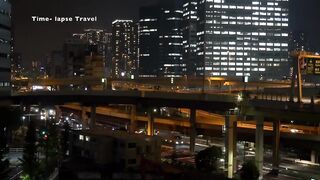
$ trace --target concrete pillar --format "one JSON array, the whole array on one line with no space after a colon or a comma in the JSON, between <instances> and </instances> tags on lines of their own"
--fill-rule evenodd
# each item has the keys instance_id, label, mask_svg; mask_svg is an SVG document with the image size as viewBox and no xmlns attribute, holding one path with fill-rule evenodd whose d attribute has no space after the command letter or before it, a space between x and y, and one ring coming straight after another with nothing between
<instances>
[{"instance_id":1,"label":"concrete pillar","mask_svg":"<svg viewBox=\"0 0 320 180\"><path fill-rule=\"evenodd\" d=\"M192 108L194 109L190 109L190 144L189 148L191 153L194 153L195 151L195 141L197 133L196 132L196 109Z\"/></svg>"},{"instance_id":2,"label":"concrete pillar","mask_svg":"<svg viewBox=\"0 0 320 180\"><path fill-rule=\"evenodd\" d=\"M154 135L154 118L152 112L153 114L152 109L151 107L148 111L148 124L147 131L147 135L152 136Z\"/></svg>"},{"instance_id":3,"label":"concrete pillar","mask_svg":"<svg viewBox=\"0 0 320 180\"><path fill-rule=\"evenodd\" d=\"M130 129L129 127L130 133L134 133L134 132L136 128L136 105L132 105L131 107L130 120Z\"/></svg>"},{"instance_id":4,"label":"concrete pillar","mask_svg":"<svg viewBox=\"0 0 320 180\"><path fill-rule=\"evenodd\" d=\"M60 118L62 114L62 112L59 106L55 106L55 110L56 112L55 117L55 121L58 122L59 122Z\"/></svg>"},{"instance_id":5,"label":"concrete pillar","mask_svg":"<svg viewBox=\"0 0 320 180\"><path fill-rule=\"evenodd\" d=\"M257 116L256 119L256 129L255 146L255 159L256 165L260 173L260 178L258 179L262 179L263 161L264 149L263 144L264 146L264 128L263 130L264 122L264 117L262 116Z\"/></svg>"},{"instance_id":6,"label":"concrete pillar","mask_svg":"<svg viewBox=\"0 0 320 180\"><path fill-rule=\"evenodd\" d=\"M234 176L234 172L236 165L236 142L236 136L237 120L237 116L235 115L227 115L225 119L226 131L226 161L225 161L227 164L228 178L232 179Z\"/></svg>"},{"instance_id":7,"label":"concrete pillar","mask_svg":"<svg viewBox=\"0 0 320 180\"><path fill-rule=\"evenodd\" d=\"M314 163L318 163L318 152L314 150L312 150L311 153L311 162Z\"/></svg>"},{"instance_id":8,"label":"concrete pillar","mask_svg":"<svg viewBox=\"0 0 320 180\"><path fill-rule=\"evenodd\" d=\"M92 105L91 107L90 122L89 126L90 128L94 128L96 124L96 105Z\"/></svg>"},{"instance_id":9,"label":"concrete pillar","mask_svg":"<svg viewBox=\"0 0 320 180\"><path fill-rule=\"evenodd\" d=\"M81 120L84 127L88 127L89 123L88 125L88 117L86 113L87 113L87 108L85 106L81 106Z\"/></svg>"},{"instance_id":10,"label":"concrete pillar","mask_svg":"<svg viewBox=\"0 0 320 180\"><path fill-rule=\"evenodd\" d=\"M280 127L280 120L275 120L273 123L273 167L272 171L277 175L279 171L280 159Z\"/></svg>"}]
</instances>

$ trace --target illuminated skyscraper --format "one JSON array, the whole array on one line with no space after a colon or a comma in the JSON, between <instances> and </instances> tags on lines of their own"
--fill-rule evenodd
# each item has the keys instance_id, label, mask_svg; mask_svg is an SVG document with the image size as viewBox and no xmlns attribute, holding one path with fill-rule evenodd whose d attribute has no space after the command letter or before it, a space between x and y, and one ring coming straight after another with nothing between
<instances>
[{"instance_id":1,"label":"illuminated skyscraper","mask_svg":"<svg viewBox=\"0 0 320 180\"><path fill-rule=\"evenodd\" d=\"M11 72L10 68L11 68L10 62L11 42L11 4L7 1L9 0L0 0L0 95L9 95L11 91L10 82L11 76Z\"/></svg>"},{"instance_id":2,"label":"illuminated skyscraper","mask_svg":"<svg viewBox=\"0 0 320 180\"><path fill-rule=\"evenodd\" d=\"M198 30L197 55L200 66L197 67L197 74L203 75L205 71L205 77L237 77L250 76L250 79L279 79L289 74L288 51L288 45L289 39L288 34L289 12L289 0L247 0L241 1L237 0L200 0L198 3Z\"/></svg>"}]
</instances>

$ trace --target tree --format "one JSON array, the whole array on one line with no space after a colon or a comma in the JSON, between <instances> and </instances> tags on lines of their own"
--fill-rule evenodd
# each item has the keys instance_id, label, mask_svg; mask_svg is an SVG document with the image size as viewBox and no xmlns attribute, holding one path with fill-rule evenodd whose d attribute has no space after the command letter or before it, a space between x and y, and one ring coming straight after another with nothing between
<instances>
[{"instance_id":1,"label":"tree","mask_svg":"<svg viewBox=\"0 0 320 180\"><path fill-rule=\"evenodd\" d=\"M0 120L0 174L5 171L6 168L7 170L9 163L8 165L8 160L4 160L4 156L7 150L5 149L7 149L7 145L6 130L5 124L4 120Z\"/></svg>"},{"instance_id":2,"label":"tree","mask_svg":"<svg viewBox=\"0 0 320 180\"><path fill-rule=\"evenodd\" d=\"M5 115L5 117L0 119L0 173L2 172L9 167L9 161L6 159L4 159L4 155L6 154L8 147L8 140L11 136L11 131L18 129L18 128L21 124L20 119L20 114L21 114L19 110L9 107L1 107L0 110L0 114Z\"/></svg>"},{"instance_id":3,"label":"tree","mask_svg":"<svg viewBox=\"0 0 320 180\"><path fill-rule=\"evenodd\" d=\"M256 180L258 179L260 174L258 169L254 162L252 161L247 161L249 162L245 162L242 167L240 171L240 176L241 180Z\"/></svg>"},{"instance_id":4,"label":"tree","mask_svg":"<svg viewBox=\"0 0 320 180\"><path fill-rule=\"evenodd\" d=\"M48 126L44 128L40 131L40 145L42 152L44 155L45 159L41 161L41 172L45 173L45 175L49 175L51 171L53 171L56 166L57 166L60 153L59 152L60 148L58 131L56 125L52 122L48 122Z\"/></svg>"},{"instance_id":5,"label":"tree","mask_svg":"<svg viewBox=\"0 0 320 180\"><path fill-rule=\"evenodd\" d=\"M221 148L212 146L198 153L195 158L196 163L196 167L199 171L204 172L212 172L217 170L218 168L218 163L217 165L218 160L222 157L222 153Z\"/></svg>"},{"instance_id":6,"label":"tree","mask_svg":"<svg viewBox=\"0 0 320 180\"><path fill-rule=\"evenodd\" d=\"M61 139L60 143L61 141L61 149L62 157L65 157L67 155L69 143L68 144L69 140L70 126L68 122L64 123L64 128L63 128L64 130L62 132Z\"/></svg>"},{"instance_id":7,"label":"tree","mask_svg":"<svg viewBox=\"0 0 320 180\"><path fill-rule=\"evenodd\" d=\"M23 171L26 177L28 177L32 180L35 179L36 175L37 175L38 165L36 153L37 153L37 144L36 146L37 138L35 124L36 123L32 120L29 124L27 133L25 139L25 143L23 153L22 163Z\"/></svg>"}]
</instances>

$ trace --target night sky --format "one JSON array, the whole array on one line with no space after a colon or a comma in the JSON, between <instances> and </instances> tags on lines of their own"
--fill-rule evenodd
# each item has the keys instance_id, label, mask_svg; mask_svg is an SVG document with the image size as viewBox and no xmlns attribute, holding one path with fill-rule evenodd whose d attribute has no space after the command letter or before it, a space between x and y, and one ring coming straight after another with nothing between
<instances>
[{"instance_id":1,"label":"night sky","mask_svg":"<svg viewBox=\"0 0 320 180\"><path fill-rule=\"evenodd\" d=\"M53 50L61 50L65 39L75 32L80 32L86 28L98 28L110 30L112 21L117 18L130 19L138 20L138 10L140 6L156 3L157 0L13 0L13 19L14 35L16 52L22 53L25 66L30 66L32 60L41 60L45 55L50 53ZM320 6L320 0L291 0L291 10L290 26L291 30L296 30L305 31L308 35L309 41L311 46L319 51L320 49L320 13L317 11ZM72 16L76 15L87 16L98 16L98 23L78 23L74 22L61 24L52 22L48 23L31 22L31 15L46 16Z\"/></svg>"}]
</instances>

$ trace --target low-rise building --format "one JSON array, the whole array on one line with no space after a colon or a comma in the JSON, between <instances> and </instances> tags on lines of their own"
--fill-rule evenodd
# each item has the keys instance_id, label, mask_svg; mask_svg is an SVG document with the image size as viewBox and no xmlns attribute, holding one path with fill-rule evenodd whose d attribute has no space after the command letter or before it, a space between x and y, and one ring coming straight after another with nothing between
<instances>
[{"instance_id":1,"label":"low-rise building","mask_svg":"<svg viewBox=\"0 0 320 180\"><path fill-rule=\"evenodd\" d=\"M138 168L142 159L147 159L155 162L160 161L161 147L161 140L157 137L153 137L144 135L132 134L122 131L111 131L103 129L93 129L95 130L74 131L71 137L71 143L70 156L79 156L83 158L91 159L96 163L102 165L113 164L118 165L124 168Z\"/></svg>"}]
</instances>

